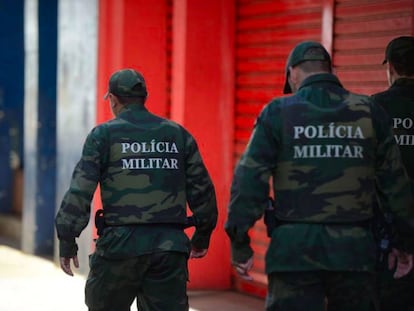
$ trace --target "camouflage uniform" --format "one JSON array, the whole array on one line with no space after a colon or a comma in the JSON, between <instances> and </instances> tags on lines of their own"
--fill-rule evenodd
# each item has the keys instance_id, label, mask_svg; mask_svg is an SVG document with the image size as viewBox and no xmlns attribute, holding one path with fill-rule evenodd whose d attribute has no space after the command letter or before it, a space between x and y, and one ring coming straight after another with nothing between
<instances>
[{"instance_id":1,"label":"camouflage uniform","mask_svg":"<svg viewBox=\"0 0 414 311\"><path fill-rule=\"evenodd\" d=\"M275 209L278 225L273 231L266 255L266 269L269 279L266 310L325 310L324 301L327 296L329 309L336 310L370 310L376 303L374 283L375 243L369 224L374 210L376 175L380 187L388 199L389 208L395 213L397 219L404 220L408 213L407 205L412 203L407 177L400 160L400 155L385 112L367 96L353 94L343 88L335 76L329 73L313 74L304 80L295 95L276 99L267 104L258 117L249 143L236 168L231 189L231 197L225 229L231 240L232 260L238 263L246 262L253 254L247 231L263 216L269 193L269 182L271 178L275 200ZM306 42L297 46L304 52L309 47L319 47L327 53L318 43ZM331 60L325 54L321 58Z\"/></svg>"},{"instance_id":2,"label":"camouflage uniform","mask_svg":"<svg viewBox=\"0 0 414 311\"><path fill-rule=\"evenodd\" d=\"M393 121L394 134L396 140L399 145L403 161L412 182L413 184L414 176L414 145L414 78L402 77L393 82L389 89L383 92L373 95L374 99L388 112ZM382 310L414 310L414 271L402 278L398 279L393 279L393 271L385 270L381 271L379 275L379 286ZM391 64L394 61L400 64L404 70L409 71L407 76L414 76L414 37L400 37L391 41L386 50L386 58L384 63L390 60ZM383 265L387 267L387 262Z\"/></svg>"},{"instance_id":3,"label":"camouflage uniform","mask_svg":"<svg viewBox=\"0 0 414 311\"><path fill-rule=\"evenodd\" d=\"M90 257L90 271L86 285L86 303L90 310L128 310L136 296L139 310L189 310L185 284L188 280L187 261L191 247L198 249L208 249L211 234L217 222L217 209L214 187L204 165L194 138L180 125L150 113L143 104L127 104L115 118L94 128L86 138L81 158L74 171L70 187L66 193L55 220L57 232L60 242L60 257L74 257L77 249L75 241L87 224L90 216L90 204L96 188L99 183L106 227L96 243L96 250ZM128 69L113 74L109 84L110 91L120 96L131 91L135 79L144 81L140 74ZM187 203L196 221L196 229L190 241L184 232L183 225L186 221L186 207ZM146 96L146 87L143 93L137 93Z\"/></svg>"}]
</instances>

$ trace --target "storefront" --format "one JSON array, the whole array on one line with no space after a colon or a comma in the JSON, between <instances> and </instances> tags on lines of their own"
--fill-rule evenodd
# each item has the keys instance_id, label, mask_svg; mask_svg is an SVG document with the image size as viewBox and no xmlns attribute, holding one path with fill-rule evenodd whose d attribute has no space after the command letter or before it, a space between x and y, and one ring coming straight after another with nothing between
<instances>
[{"instance_id":1,"label":"storefront","mask_svg":"<svg viewBox=\"0 0 414 311\"><path fill-rule=\"evenodd\" d=\"M67 163L76 163L80 154L80 145L67 143L67 138L83 139L92 122L97 124L112 118L109 106L103 99L110 75L118 69L128 67L142 71L147 81L149 92L148 107L152 112L172 119L186 127L198 141L201 153L215 184L219 209L219 220L211 241L210 251L204 260L190 260L190 289L235 289L264 298L267 280L264 271L264 259L268 241L263 223L259 220L250 233L255 253L253 274L254 282L245 282L236 276L231 267L229 242L223 228L226 218L230 184L234 167L245 147L252 130L255 119L262 108L274 97L281 95L285 77L285 61L289 52L299 41L314 40L322 42L331 54L335 71L346 88L369 95L387 88L385 71L382 65L385 46L392 37L414 34L414 0L212 0L208 1L188 0L131 0L63 1L59 2L59 17L56 23L59 48L57 59L57 159L66 165L57 165L56 201L60 200L66 188L73 167ZM48 182L36 164L26 171L26 201L34 206L25 206L24 223L23 243L29 253L44 241L37 228L43 226L53 228L53 224L30 216L41 208L35 199L36 193L28 181L29 176L40 176L37 181L38 186ZM73 127L75 116L85 115L81 128ZM80 244L89 243L82 250L93 248L92 237L86 237ZM30 152L43 152L38 143ZM95 198L94 209L99 208L99 198ZM39 59L48 55L39 49ZM33 110L43 106L33 101ZM56 202L41 202L45 205L54 206ZM83 41L77 47L78 38L83 36ZM87 267L86 257L81 265ZM86 105L90 100L93 109Z\"/></svg>"},{"instance_id":2,"label":"storefront","mask_svg":"<svg viewBox=\"0 0 414 311\"><path fill-rule=\"evenodd\" d=\"M251 237L255 254L253 272L254 282L246 282L237 278L229 267L229 245L223 229L233 167L244 150L256 117L264 105L274 97L281 95L285 76L285 63L288 53L297 42L304 40L314 40L322 42L332 55L334 68L345 87L353 91L370 94L387 88L385 72L382 64L384 49L388 41L395 36L413 33L414 1L329 0L265 1L261 0L213 1L167 1L148 4L144 1L125 1L119 20L128 21L128 26L114 30L118 25L112 25L105 19L109 12L120 12L118 1L101 1L100 37L99 94L105 90L107 78L115 65L108 66L116 55L124 54L124 59L116 65L128 64L144 69L150 85L158 85L150 90L151 105L160 113L171 117L190 129L200 142L202 151L217 188L220 217L208 258L203 262L192 263L190 267L193 278L190 287L223 287L234 286L241 291L264 297L267 280L264 271L264 258L268 241L263 223L259 221L251 231ZM115 46L120 51L114 53L114 44L110 40L117 41L119 32L124 33L123 44ZM165 31L161 34L150 30L156 24L165 26ZM144 50L138 42L146 42Z\"/></svg>"}]
</instances>

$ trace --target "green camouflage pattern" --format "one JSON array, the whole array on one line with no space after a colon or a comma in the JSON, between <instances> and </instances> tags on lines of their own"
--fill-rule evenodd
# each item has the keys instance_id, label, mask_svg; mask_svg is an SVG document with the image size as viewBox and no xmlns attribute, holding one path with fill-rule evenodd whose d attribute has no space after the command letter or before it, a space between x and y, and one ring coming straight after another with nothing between
<instances>
[{"instance_id":1,"label":"green camouflage pattern","mask_svg":"<svg viewBox=\"0 0 414 311\"><path fill-rule=\"evenodd\" d=\"M374 100L385 109L392 119L395 140L399 145L403 162L413 184L414 176L414 161L413 163L414 154L414 79L404 78L400 78L395 81L388 90L373 95ZM413 271L407 276L400 279L394 279L393 276L394 271L381 270L378 275L380 297L382 310L386 311L403 310L414 310L414 296L412 293L414 286L414 273Z\"/></svg>"},{"instance_id":2,"label":"green camouflage pattern","mask_svg":"<svg viewBox=\"0 0 414 311\"><path fill-rule=\"evenodd\" d=\"M186 311L189 309L187 291L188 272L187 265L187 258L185 254L173 252L160 252L149 254L136 257L125 260L110 260L96 254L90 255L90 269L85 288L85 301L89 311L94 311L111 310L128 311L136 296L137 298L137 309L141 311L165 310L172 311Z\"/></svg>"},{"instance_id":3,"label":"green camouflage pattern","mask_svg":"<svg viewBox=\"0 0 414 311\"><path fill-rule=\"evenodd\" d=\"M375 139L369 106L365 97L353 95L339 97L341 101L334 104L332 109L326 108L322 110L318 106L310 104L307 98L310 96L303 91L300 95L281 99L277 103L273 103L259 116L263 119L264 127L273 120L279 118L274 129L269 129L280 141L282 148L275 147L271 156L276 160L272 164L274 188L277 192L275 199L277 217L282 220L302 222L327 223L338 223L363 221L372 217L372 202L375 198L374 189L374 175ZM260 147L253 149L253 143L240 163L248 165L248 159L257 158L260 152ZM258 140L260 133L255 133L261 130L257 126L253 137Z\"/></svg>"},{"instance_id":4,"label":"green camouflage pattern","mask_svg":"<svg viewBox=\"0 0 414 311\"><path fill-rule=\"evenodd\" d=\"M161 224L180 226L186 222L186 203L196 219L196 229L191 240L192 247L203 249L208 248L211 234L217 222L217 208L214 187L200 154L195 140L183 127L169 120L153 115L143 105L133 104L124 108L116 118L94 128L87 137L83 148L82 157L75 168L70 186L64 197L55 219L57 233L60 240L71 241L78 237L87 224L90 217L90 207L92 198L96 188L99 183L105 221L109 226L142 225L142 230L151 231L155 234L164 228ZM172 248L174 243L168 239L155 241L164 249ZM180 243L184 242L181 231L178 237ZM188 249L188 244L183 244L182 248ZM142 241L147 238L143 234Z\"/></svg>"},{"instance_id":5,"label":"green camouflage pattern","mask_svg":"<svg viewBox=\"0 0 414 311\"><path fill-rule=\"evenodd\" d=\"M191 244L189 239L185 232L181 229L167 226L150 224L151 225L114 226L110 226L106 228L101 236L97 239L95 247L95 253L106 258L115 259L122 259L136 257L145 254L168 251L189 254L191 250Z\"/></svg>"},{"instance_id":6,"label":"green camouflage pattern","mask_svg":"<svg viewBox=\"0 0 414 311\"><path fill-rule=\"evenodd\" d=\"M310 271L314 270L333 271L347 271L351 270L360 271L368 271L372 272L375 270L376 254L375 241L373 235L368 226L357 226L346 224L337 224L333 225L317 224L296 223L280 225L273 231L266 255L266 273L270 273L276 271Z\"/></svg>"},{"instance_id":7,"label":"green camouflage pattern","mask_svg":"<svg viewBox=\"0 0 414 311\"><path fill-rule=\"evenodd\" d=\"M398 147L394 139L387 114L367 96L353 94L344 89L336 77L330 74L316 74L304 80L296 95L276 99L264 107L257 120L251 138L235 170L231 191L231 196L225 228L231 240L233 261L244 262L252 255L248 230L263 216L271 186L275 197L276 214L281 224L273 233L266 258L266 272L330 269L373 271L375 260L375 246L373 237L367 225L371 218L376 200L375 186L382 190L386 199L382 205L393 212L401 228L413 228L410 208L413 204L408 177L401 162ZM349 231L341 231L346 223ZM284 221L293 225L283 225ZM346 253L350 254L341 258Z\"/></svg>"},{"instance_id":8,"label":"green camouflage pattern","mask_svg":"<svg viewBox=\"0 0 414 311\"><path fill-rule=\"evenodd\" d=\"M266 311L288 310L291 311L323 311L328 310L347 311L351 310L358 311L370 311L379 310L378 305L378 299L375 290L374 279L374 275L370 273L347 272L313 271L311 272L290 272L274 273L269 276L269 292L266 302ZM326 297L329 302L327 304Z\"/></svg>"}]
</instances>

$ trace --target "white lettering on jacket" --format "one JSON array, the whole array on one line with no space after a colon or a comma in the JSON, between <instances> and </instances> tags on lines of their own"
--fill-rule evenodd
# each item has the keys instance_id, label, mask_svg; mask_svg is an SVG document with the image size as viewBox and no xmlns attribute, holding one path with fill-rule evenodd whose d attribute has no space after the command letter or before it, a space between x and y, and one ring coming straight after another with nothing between
<instances>
[{"instance_id":1,"label":"white lettering on jacket","mask_svg":"<svg viewBox=\"0 0 414 311\"><path fill-rule=\"evenodd\" d=\"M122 149L121 153L125 153L130 152L137 154L138 153L178 153L177 145L173 142L157 142L154 140L150 141L152 142L125 142L121 143Z\"/></svg>"},{"instance_id":2,"label":"white lettering on jacket","mask_svg":"<svg viewBox=\"0 0 414 311\"><path fill-rule=\"evenodd\" d=\"M122 165L122 169L155 169L178 170L178 159L171 156L171 154L178 154L179 152L175 142L155 141L154 139L149 142L121 142L121 153L129 156L134 155L141 156L136 158L130 157L121 159ZM168 157L164 156L169 153Z\"/></svg>"},{"instance_id":3,"label":"white lettering on jacket","mask_svg":"<svg viewBox=\"0 0 414 311\"><path fill-rule=\"evenodd\" d=\"M393 118L393 128L396 129L401 129L408 130L413 128L414 127L414 123L413 119L406 117L408 118ZM402 146L410 146L414 145L414 135L406 134L402 134L398 135L394 135L394 137L397 143L398 144Z\"/></svg>"},{"instance_id":4,"label":"white lettering on jacket","mask_svg":"<svg viewBox=\"0 0 414 311\"><path fill-rule=\"evenodd\" d=\"M294 126L294 139L298 139L302 137L302 136L309 139L318 138L342 138L363 139L364 137L362 130L359 126L355 127L354 126L336 125L334 123L330 123L328 126L324 125Z\"/></svg>"},{"instance_id":5,"label":"white lettering on jacket","mask_svg":"<svg viewBox=\"0 0 414 311\"><path fill-rule=\"evenodd\" d=\"M122 169L178 169L178 160L173 158L134 158L130 159L122 159Z\"/></svg>"},{"instance_id":6,"label":"white lettering on jacket","mask_svg":"<svg viewBox=\"0 0 414 311\"><path fill-rule=\"evenodd\" d=\"M363 147L358 145L336 144L303 144L303 140L324 139L364 139L365 137L362 130L359 126L345 125L336 125L334 122L327 125L294 126L293 139L301 139L302 144L293 146L293 158L363 158Z\"/></svg>"}]
</instances>

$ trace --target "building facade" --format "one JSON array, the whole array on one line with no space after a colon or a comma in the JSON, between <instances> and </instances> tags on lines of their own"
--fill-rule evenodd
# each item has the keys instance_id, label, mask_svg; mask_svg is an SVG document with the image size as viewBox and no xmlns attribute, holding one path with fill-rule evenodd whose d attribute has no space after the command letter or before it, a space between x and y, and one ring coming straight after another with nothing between
<instances>
[{"instance_id":1,"label":"building facade","mask_svg":"<svg viewBox=\"0 0 414 311\"><path fill-rule=\"evenodd\" d=\"M24 79L19 80L21 101L7 109L0 105L5 117L0 118L0 137L6 141L13 141L6 121L13 120L13 112L25 127L17 135L22 146L17 154L24 164L16 167L2 164L1 171L13 176L22 172L23 182L14 185L14 192L23 187L22 220L22 248L27 252L38 254L54 253L53 218L69 182L73 167L79 158L83 141L92 127L111 118L109 106L103 99L110 74L121 68L130 67L141 71L147 80L149 95L147 105L151 111L181 123L194 135L216 187L219 210L218 227L213 235L208 256L203 260L190 262L190 289L223 289L234 288L264 298L267 280L264 271L264 257L268 241L263 224L260 220L250 232L255 252L252 283L238 279L231 269L229 243L223 228L225 220L233 168L245 147L257 115L264 105L274 97L282 94L287 54L296 43L303 40L321 41L332 55L334 69L346 88L359 93L371 94L387 88L385 69L381 65L386 44L395 36L414 34L414 0L212 0L208 1L188 0L26 0L12 8L0 7L0 11L10 9L21 17L24 42L17 55L24 66ZM93 249L94 227L92 222L80 239L81 266L87 271L87 256ZM11 202L3 198L2 213L12 212ZM100 206L98 193L92 206L96 210ZM13 177L1 181L12 186ZM5 155L13 148L4 143Z\"/></svg>"}]
</instances>

